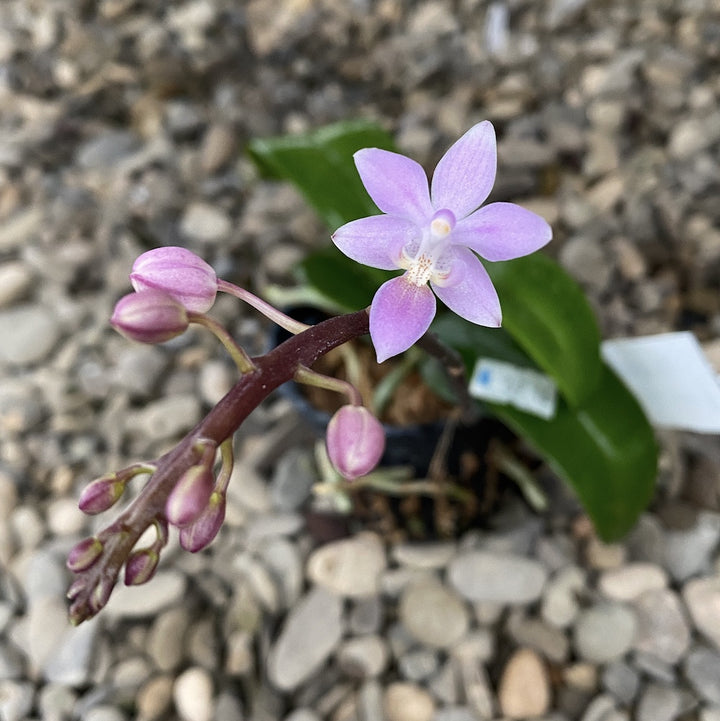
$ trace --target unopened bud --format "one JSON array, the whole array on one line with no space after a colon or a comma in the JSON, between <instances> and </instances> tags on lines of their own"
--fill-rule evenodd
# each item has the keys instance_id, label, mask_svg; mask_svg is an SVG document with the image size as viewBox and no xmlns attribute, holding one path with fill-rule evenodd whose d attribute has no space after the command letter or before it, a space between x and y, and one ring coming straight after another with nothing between
<instances>
[{"instance_id":1,"label":"unopened bud","mask_svg":"<svg viewBox=\"0 0 720 721\"><path fill-rule=\"evenodd\" d=\"M188 328L189 322L185 307L165 292L153 289L146 289L125 296L119 300L109 321L121 334L135 341L151 344L161 343L180 335Z\"/></svg>"},{"instance_id":2,"label":"unopened bud","mask_svg":"<svg viewBox=\"0 0 720 721\"><path fill-rule=\"evenodd\" d=\"M125 482L119 478L117 473L110 473L91 482L81 493L78 505L81 511L90 515L93 515L107 510L115 504L123 494L125 487Z\"/></svg>"},{"instance_id":3,"label":"unopened bud","mask_svg":"<svg viewBox=\"0 0 720 721\"><path fill-rule=\"evenodd\" d=\"M129 586L143 584L150 580L154 575L159 562L159 553L151 548L147 548L133 553L126 560L124 579L125 584Z\"/></svg>"},{"instance_id":4,"label":"unopened bud","mask_svg":"<svg viewBox=\"0 0 720 721\"><path fill-rule=\"evenodd\" d=\"M217 293L217 277L212 267L196 254L182 247L171 246L154 249L142 254L135 260L130 277L133 288L137 291L148 289L157 289L165 292L190 311L204 313L212 307Z\"/></svg>"},{"instance_id":5,"label":"unopened bud","mask_svg":"<svg viewBox=\"0 0 720 721\"><path fill-rule=\"evenodd\" d=\"M102 554L104 547L102 542L97 537L90 537L80 542L72 548L68 555L66 563L69 570L77 573L85 570L91 567L98 559Z\"/></svg>"},{"instance_id":6,"label":"unopened bud","mask_svg":"<svg viewBox=\"0 0 720 721\"><path fill-rule=\"evenodd\" d=\"M197 519L207 506L214 486L214 477L212 471L204 464L190 467L176 484L167 500L165 514L169 523L180 528L188 525Z\"/></svg>"},{"instance_id":7,"label":"unopened bud","mask_svg":"<svg viewBox=\"0 0 720 721\"><path fill-rule=\"evenodd\" d=\"M345 405L339 409L331 419L327 427L326 440L328 455L333 465L344 478L351 480L366 474L375 468L382 456L385 446L385 435L382 425L365 406Z\"/></svg>"},{"instance_id":8,"label":"unopened bud","mask_svg":"<svg viewBox=\"0 0 720 721\"><path fill-rule=\"evenodd\" d=\"M224 521L226 505L224 494L215 491L212 494L206 507L198 518L192 524L180 529L179 536L180 545L186 550L193 553L200 551L211 543L219 531Z\"/></svg>"}]
</instances>

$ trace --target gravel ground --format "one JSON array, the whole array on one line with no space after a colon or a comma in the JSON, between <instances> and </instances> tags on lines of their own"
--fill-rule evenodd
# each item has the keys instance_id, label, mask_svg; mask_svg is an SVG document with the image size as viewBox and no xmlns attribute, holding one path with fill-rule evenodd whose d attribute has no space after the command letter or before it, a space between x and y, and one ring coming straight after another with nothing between
<instances>
[{"instance_id":1,"label":"gravel ground","mask_svg":"<svg viewBox=\"0 0 720 721\"><path fill-rule=\"evenodd\" d=\"M417 546L368 531L319 547L311 540L301 511L316 477L308 432L280 398L254 412L241 435L226 528L208 552L190 557L172 541L156 580L141 589L119 589L102 616L73 630L66 622L64 553L95 526L75 508L79 490L92 478L169 448L234 381L217 345L199 331L162 347L133 346L106 323L116 298L128 291L127 271L137 253L162 244L184 244L209 259L223 276L254 288L283 279L306 250L328 242L327 232L291 188L259 180L239 150L250 138L307 129L344 118L376 118L394 133L401 148L428 167L471 124L488 117L499 131L500 171L494 198L517 201L542 213L556 229L551 251L587 289L607 338L690 328L720 369L720 109L720 3L716 0L426 0L249 0L142 1L3 0L0 14L0 563L0 718L99 721L180 719L184 721L457 721L540 718L550 721L719 721L720 713L720 450L714 439L664 433L659 498L625 542L605 546L565 496L542 518L509 499L486 525L456 538ZM253 314L222 298L213 312L255 353L264 347L264 326Z\"/></svg>"}]
</instances>

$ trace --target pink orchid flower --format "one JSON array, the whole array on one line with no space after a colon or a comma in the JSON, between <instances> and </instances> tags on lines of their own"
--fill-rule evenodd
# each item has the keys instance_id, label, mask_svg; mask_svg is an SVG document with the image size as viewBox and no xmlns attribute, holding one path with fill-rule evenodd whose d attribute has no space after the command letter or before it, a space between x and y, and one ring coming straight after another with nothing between
<instances>
[{"instance_id":1,"label":"pink orchid flower","mask_svg":"<svg viewBox=\"0 0 720 721\"><path fill-rule=\"evenodd\" d=\"M376 292L370 307L370 333L379 362L407 350L428 330L436 311L435 294L456 314L478 325L500 327L502 318L498 296L487 272L477 256L489 261L509 260L534 252L550 241L552 234L549 224L540 216L513 203L497 202L481 207L494 185L497 160L495 132L490 121L483 121L466 132L441 158L435 170L430 188L423 168L415 161L399 154L375 148L366 148L354 154L355 163L365 188L383 214L355 220L339 228L333 236L334 243L347 256L363 264L385 270L404 269L405 273L386 282Z\"/></svg>"}]
</instances>

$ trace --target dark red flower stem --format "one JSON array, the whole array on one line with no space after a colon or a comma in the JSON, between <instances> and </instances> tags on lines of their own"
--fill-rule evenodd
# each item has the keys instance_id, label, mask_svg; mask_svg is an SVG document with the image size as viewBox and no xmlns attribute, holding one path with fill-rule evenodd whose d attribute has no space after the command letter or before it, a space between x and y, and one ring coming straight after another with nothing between
<instances>
[{"instance_id":1,"label":"dark red flower stem","mask_svg":"<svg viewBox=\"0 0 720 721\"><path fill-rule=\"evenodd\" d=\"M88 569L79 573L68 594L71 600L70 615L72 622L76 624L94 616L106 603L124 562L145 529L159 516L163 516L167 498L181 475L198 460L194 442L201 438L212 439L218 446L235 432L250 413L277 387L292 379L299 366L311 367L319 358L334 348L352 339L368 333L368 312L363 310L328 319L289 339L263 356L253 359L255 370L245 374L205 417L175 447L156 462L157 469L135 501L107 528L97 534L104 545L103 553L97 562Z\"/></svg>"}]
</instances>

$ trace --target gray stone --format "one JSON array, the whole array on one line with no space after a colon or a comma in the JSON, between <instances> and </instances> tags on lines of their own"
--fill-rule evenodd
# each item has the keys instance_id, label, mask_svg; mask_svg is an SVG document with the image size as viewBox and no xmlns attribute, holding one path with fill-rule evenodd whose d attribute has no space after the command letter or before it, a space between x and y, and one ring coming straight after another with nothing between
<instances>
[{"instance_id":1,"label":"gray stone","mask_svg":"<svg viewBox=\"0 0 720 721\"><path fill-rule=\"evenodd\" d=\"M716 645L720 649L720 578L713 577L691 579L683 586L682 595L696 629Z\"/></svg>"},{"instance_id":2,"label":"gray stone","mask_svg":"<svg viewBox=\"0 0 720 721\"><path fill-rule=\"evenodd\" d=\"M384 611L381 599L377 596L371 596L355 600L351 609L349 619L349 628L352 633L359 635L379 632L382 623Z\"/></svg>"},{"instance_id":3,"label":"gray stone","mask_svg":"<svg viewBox=\"0 0 720 721\"><path fill-rule=\"evenodd\" d=\"M133 134L121 131L108 131L90 139L81 146L78 150L76 158L78 164L86 169L98 170L112 167L121 159L135 151L138 147L138 138Z\"/></svg>"},{"instance_id":4,"label":"gray stone","mask_svg":"<svg viewBox=\"0 0 720 721\"><path fill-rule=\"evenodd\" d=\"M0 345L0 363L17 366L30 365L44 360L56 344L60 336L60 326L50 310L42 305L26 304L12 307L0 311L0 338L4 339Z\"/></svg>"},{"instance_id":5,"label":"gray stone","mask_svg":"<svg viewBox=\"0 0 720 721\"><path fill-rule=\"evenodd\" d=\"M434 581L427 581L409 585L403 593L400 601L399 612L400 619L412 636L422 643L433 647L444 648L451 646L466 634L469 624L469 613L463 601L455 594Z\"/></svg>"},{"instance_id":6,"label":"gray stone","mask_svg":"<svg viewBox=\"0 0 720 721\"><path fill-rule=\"evenodd\" d=\"M9 680L0 680L0 717L5 721L26 721L33 706L34 692L33 684L29 682L21 682Z\"/></svg>"},{"instance_id":7,"label":"gray stone","mask_svg":"<svg viewBox=\"0 0 720 721\"><path fill-rule=\"evenodd\" d=\"M417 544L403 543L395 545L392 550L392 557L397 563L415 568L428 570L444 568L456 553L456 544L451 542L437 542Z\"/></svg>"},{"instance_id":8,"label":"gray stone","mask_svg":"<svg viewBox=\"0 0 720 721\"><path fill-rule=\"evenodd\" d=\"M669 664L675 664L686 654L690 644L690 630L680 600L672 590L660 589L653 591L647 591L637 598L634 603L638 623L633 648L655 656L660 660Z\"/></svg>"},{"instance_id":9,"label":"gray stone","mask_svg":"<svg viewBox=\"0 0 720 721\"><path fill-rule=\"evenodd\" d=\"M221 210L215 206L199 202L195 202L188 206L181 220L180 226L182 233L190 239L204 243L213 243L228 239L232 228L231 219Z\"/></svg>"},{"instance_id":10,"label":"gray stone","mask_svg":"<svg viewBox=\"0 0 720 721\"><path fill-rule=\"evenodd\" d=\"M601 681L604 688L621 704L627 706L631 705L635 698L639 688L640 678L638 672L631 666L625 662L621 661L617 661L607 665L603 671Z\"/></svg>"},{"instance_id":11,"label":"gray stone","mask_svg":"<svg viewBox=\"0 0 720 721\"><path fill-rule=\"evenodd\" d=\"M651 591L666 588L668 581L667 573L659 566L648 563L633 563L603 572L598 581L598 588L606 597L619 601L632 601L647 591Z\"/></svg>"},{"instance_id":12,"label":"gray stone","mask_svg":"<svg viewBox=\"0 0 720 721\"><path fill-rule=\"evenodd\" d=\"M308 560L306 574L315 583L333 592L346 597L355 598L374 595L378 592L380 576L387 565L383 545L376 534L364 531L351 538L326 544L313 552Z\"/></svg>"},{"instance_id":13,"label":"gray stone","mask_svg":"<svg viewBox=\"0 0 720 721\"><path fill-rule=\"evenodd\" d=\"M579 612L578 595L584 590L586 582L586 571L576 566L569 566L557 572L548 583L544 591L541 606L541 613L544 620L549 624L558 628L565 628L573 623Z\"/></svg>"},{"instance_id":14,"label":"gray stone","mask_svg":"<svg viewBox=\"0 0 720 721\"><path fill-rule=\"evenodd\" d=\"M280 603L283 608L290 608L301 595L303 583L303 575L302 562L299 551L296 545L286 538L282 537L274 537L267 540L258 550L259 555L267 568L274 577L280 594Z\"/></svg>"},{"instance_id":15,"label":"gray stone","mask_svg":"<svg viewBox=\"0 0 720 721\"><path fill-rule=\"evenodd\" d=\"M470 551L462 554L453 559L448 568L448 577L451 584L462 596L471 601L487 601L512 604L530 603L538 599L542 593L548 574L541 565L533 560L514 555L484 551Z\"/></svg>"},{"instance_id":16,"label":"gray stone","mask_svg":"<svg viewBox=\"0 0 720 721\"><path fill-rule=\"evenodd\" d=\"M615 702L608 694L600 694L593 699L588 705L584 713L581 718L581 721L606 721L616 710Z\"/></svg>"},{"instance_id":17,"label":"gray stone","mask_svg":"<svg viewBox=\"0 0 720 721\"><path fill-rule=\"evenodd\" d=\"M700 697L708 703L720 704L720 654L715 650L704 647L699 647L691 650L684 663L685 675L693 688Z\"/></svg>"},{"instance_id":18,"label":"gray stone","mask_svg":"<svg viewBox=\"0 0 720 721\"><path fill-rule=\"evenodd\" d=\"M636 715L637 721L672 721L679 715L682 699L678 690L656 684L649 684L642 693L638 705Z\"/></svg>"},{"instance_id":19,"label":"gray stone","mask_svg":"<svg viewBox=\"0 0 720 721\"><path fill-rule=\"evenodd\" d=\"M150 628L146 645L148 654L157 668L161 671L168 672L177 669L180 665L184 657L186 636L191 620L189 611L181 606L163 612L155 620Z\"/></svg>"},{"instance_id":20,"label":"gray stone","mask_svg":"<svg viewBox=\"0 0 720 721\"><path fill-rule=\"evenodd\" d=\"M625 606L616 603L602 602L582 612L577 619L574 630L574 645L579 657L594 663L605 663L622 657L631 647L635 636L637 625L636 617L633 611ZM608 629L612 629L612 633L608 633Z\"/></svg>"},{"instance_id":21,"label":"gray stone","mask_svg":"<svg viewBox=\"0 0 720 721\"><path fill-rule=\"evenodd\" d=\"M166 609L179 603L185 596L187 584L185 576L175 570L159 570L150 583L142 586L120 586L116 587L104 611L107 616L118 618L140 618L154 616Z\"/></svg>"},{"instance_id":22,"label":"gray stone","mask_svg":"<svg viewBox=\"0 0 720 721\"><path fill-rule=\"evenodd\" d=\"M426 649L419 649L405 654L398 659L398 669L400 674L405 680L413 682L421 682L432 676L437 670L439 663L438 655L434 652Z\"/></svg>"},{"instance_id":23,"label":"gray stone","mask_svg":"<svg viewBox=\"0 0 720 721\"><path fill-rule=\"evenodd\" d=\"M706 511L699 513L695 524L687 530L675 530L667 531L665 535L665 565L673 578L681 582L709 568L711 557L720 540L720 514Z\"/></svg>"},{"instance_id":24,"label":"gray stone","mask_svg":"<svg viewBox=\"0 0 720 721\"><path fill-rule=\"evenodd\" d=\"M8 262L0 263L0 308L4 308L12 305L25 296L31 286L33 275L24 263L13 261Z\"/></svg>"},{"instance_id":25,"label":"gray stone","mask_svg":"<svg viewBox=\"0 0 720 721\"><path fill-rule=\"evenodd\" d=\"M313 484L317 481L317 473L314 467L311 453L304 449L293 448L283 454L275 467L271 481L270 486L273 505L280 510L290 511L299 509L309 498Z\"/></svg>"},{"instance_id":26,"label":"gray stone","mask_svg":"<svg viewBox=\"0 0 720 721\"><path fill-rule=\"evenodd\" d=\"M342 605L339 597L319 587L308 592L288 614L278 638L271 650L267 668L270 679L280 690L287 691L294 689L315 673L330 655L338 644L343 633Z\"/></svg>"},{"instance_id":27,"label":"gray stone","mask_svg":"<svg viewBox=\"0 0 720 721\"><path fill-rule=\"evenodd\" d=\"M344 642L338 650L337 657L339 667L349 676L356 678L365 679L378 676L385 670L389 657L389 652L386 642L378 635L367 635L350 639Z\"/></svg>"},{"instance_id":28,"label":"gray stone","mask_svg":"<svg viewBox=\"0 0 720 721\"><path fill-rule=\"evenodd\" d=\"M536 618L528 618L521 612L515 612L510 615L506 627L508 633L518 646L530 648L538 652L547 659L557 663L561 663L567 660L569 653L569 641L564 632L556 627L551 626Z\"/></svg>"}]
</instances>

